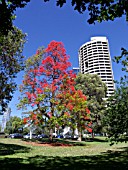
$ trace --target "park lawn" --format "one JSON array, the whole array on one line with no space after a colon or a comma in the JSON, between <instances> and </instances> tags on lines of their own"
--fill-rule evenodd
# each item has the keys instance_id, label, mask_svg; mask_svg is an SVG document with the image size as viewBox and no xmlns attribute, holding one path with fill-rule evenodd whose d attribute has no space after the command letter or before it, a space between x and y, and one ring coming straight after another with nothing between
<instances>
[{"instance_id":1,"label":"park lawn","mask_svg":"<svg viewBox=\"0 0 128 170\"><path fill-rule=\"evenodd\" d=\"M118 170L123 170L128 169L128 144L126 143L121 143L110 146L108 142L98 140L94 142L74 142L74 146L46 146L38 144L40 146L36 146L35 143L31 142L26 143L26 142L19 139L10 139L6 138L8 139L0 139L0 170L16 170L14 169L21 170L25 170L29 169L34 170L39 169L50 170L69 170L78 170L94 170L100 170L98 169L109 170L113 169ZM61 143L64 140L60 140Z\"/></svg>"}]
</instances>

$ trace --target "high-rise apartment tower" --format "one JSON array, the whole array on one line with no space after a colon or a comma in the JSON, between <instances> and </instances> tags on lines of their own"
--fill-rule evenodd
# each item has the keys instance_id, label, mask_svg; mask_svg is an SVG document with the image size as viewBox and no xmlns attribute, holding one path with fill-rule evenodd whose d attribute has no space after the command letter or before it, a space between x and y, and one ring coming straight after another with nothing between
<instances>
[{"instance_id":1,"label":"high-rise apartment tower","mask_svg":"<svg viewBox=\"0 0 128 170\"><path fill-rule=\"evenodd\" d=\"M102 81L106 83L107 88L107 92L106 97L108 97L112 95L114 91L113 74L112 70L110 54L108 41L106 37L91 37L91 41L88 42L82 45L79 50L79 62L80 72L84 74L88 73L93 74L97 74L101 77Z\"/></svg>"}]
</instances>

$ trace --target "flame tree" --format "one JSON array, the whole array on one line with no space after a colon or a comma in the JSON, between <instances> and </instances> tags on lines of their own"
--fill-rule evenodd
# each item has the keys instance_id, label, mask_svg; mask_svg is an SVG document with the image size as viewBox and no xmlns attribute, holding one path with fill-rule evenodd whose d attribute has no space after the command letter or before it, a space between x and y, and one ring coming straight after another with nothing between
<instances>
[{"instance_id":1,"label":"flame tree","mask_svg":"<svg viewBox=\"0 0 128 170\"><path fill-rule=\"evenodd\" d=\"M52 41L44 51L45 52L41 54L43 59L42 60L41 64L36 67L35 67L28 69L25 75L21 88L24 95L23 95L22 99L20 99L19 107L24 106L31 106L32 108L32 112L30 112L30 117L28 118L32 120L34 124L43 123L44 126L48 126L50 133L51 139L52 137L53 128L61 126L66 123L66 119L69 120L67 116L68 112L70 116L70 120L76 120L75 117L74 113L78 113L80 110L79 106L83 109L82 112L85 117L87 115L86 108L87 110L85 96L79 91L77 92L74 87L76 75L71 72L73 71L69 70L68 70L71 65L72 64L68 61L69 57L66 53L63 43L54 41ZM77 95L77 102L78 104L76 106L75 99L75 95ZM36 55L40 55L41 51L37 51ZM73 122L69 121L68 126ZM83 97L80 100L79 97ZM26 122L29 119L25 119ZM76 123L74 124L80 124L78 123L74 122ZM74 100L72 99L70 98L74 98ZM65 106L66 103L66 108Z\"/></svg>"}]
</instances>

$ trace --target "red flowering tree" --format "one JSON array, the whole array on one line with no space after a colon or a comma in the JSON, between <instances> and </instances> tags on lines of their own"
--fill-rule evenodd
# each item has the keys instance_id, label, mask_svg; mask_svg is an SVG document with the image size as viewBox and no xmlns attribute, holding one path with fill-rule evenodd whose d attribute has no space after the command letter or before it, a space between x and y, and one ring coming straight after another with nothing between
<instances>
[{"instance_id":1,"label":"red flowering tree","mask_svg":"<svg viewBox=\"0 0 128 170\"><path fill-rule=\"evenodd\" d=\"M56 116L57 114L56 107L55 107L57 103L56 93L58 93L59 88L66 73L67 75L68 73L68 69L71 64L68 60L70 58L67 55L63 45L61 42L58 42L52 41L48 46L45 51L45 54L38 50L38 51L34 57L34 58L41 53L43 59L41 64L37 65L36 61L33 68L32 64L31 63L27 69L25 70L27 70L24 78L23 83L20 88L23 94L22 100L21 98L20 100L20 104L18 105L19 107L26 106L31 106L36 114L37 110L39 114L42 114L42 117L46 120L48 124L50 129L52 129L55 125L57 121ZM34 116L30 116L31 119Z\"/></svg>"},{"instance_id":2,"label":"red flowering tree","mask_svg":"<svg viewBox=\"0 0 128 170\"><path fill-rule=\"evenodd\" d=\"M43 59L40 65L39 66L28 69L26 74L24 78L22 88L24 93L24 97L20 100L22 104L31 106L33 108L33 112L30 112L30 119L36 124L41 123L39 122L43 123L49 127L50 133L51 138L52 134L53 128L58 127L64 124L65 124L66 118L68 118L68 112L70 116L70 118L68 125L72 124L71 120L74 120L77 125L78 129L81 125L80 123L75 121L75 116L76 118L79 111L81 114L81 119L79 119L79 121L87 115L86 108L86 99L84 95L80 91L76 92L74 87L75 83L75 80L76 76L70 71L68 69L71 65L72 64L68 61L69 57L66 53L64 46L61 42L52 41L45 50L46 51L42 54L40 50L36 55L43 55ZM77 101L77 106L76 103L76 99ZM72 97L72 101L71 103L71 99ZM81 97L81 99L78 98ZM66 108L65 106L66 103Z\"/></svg>"}]
</instances>

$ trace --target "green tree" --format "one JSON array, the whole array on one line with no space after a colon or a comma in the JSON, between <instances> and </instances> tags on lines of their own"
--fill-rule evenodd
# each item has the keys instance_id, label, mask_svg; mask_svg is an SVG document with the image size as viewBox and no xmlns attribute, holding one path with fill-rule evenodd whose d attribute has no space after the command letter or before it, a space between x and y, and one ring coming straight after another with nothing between
<instances>
[{"instance_id":1,"label":"green tree","mask_svg":"<svg viewBox=\"0 0 128 170\"><path fill-rule=\"evenodd\" d=\"M122 65L122 71L124 71L125 72L123 77L120 78L120 82L116 81L117 85L114 95L109 98L107 104L106 114L104 118L104 122L106 127L107 127L107 132L112 143L113 145L113 142L123 141L127 141L128 129L128 74L127 76L128 70L128 52L124 49L122 47L122 51L121 56L117 56L114 61L117 63L121 63Z\"/></svg>"},{"instance_id":2,"label":"green tree","mask_svg":"<svg viewBox=\"0 0 128 170\"><path fill-rule=\"evenodd\" d=\"M80 72L76 78L76 89L79 89L83 91L83 93L87 98L87 106L91 113L90 112L90 117L92 122L92 126L93 132L96 132L101 130L102 129L101 120L103 116L105 108L105 103L106 103L104 99L106 95L106 91L107 89L106 84L102 82L101 78L96 74L82 74Z\"/></svg>"},{"instance_id":3,"label":"green tree","mask_svg":"<svg viewBox=\"0 0 128 170\"><path fill-rule=\"evenodd\" d=\"M13 31L9 31L8 34L3 37L3 40L0 44L0 109L1 113L6 110L6 108L9 102L12 98L12 96L14 92L16 89L16 84L14 81L18 72L22 70L23 70L23 57L22 53L25 41L25 39L26 35L22 33L23 32L15 27L14 27Z\"/></svg>"},{"instance_id":4,"label":"green tree","mask_svg":"<svg viewBox=\"0 0 128 170\"><path fill-rule=\"evenodd\" d=\"M128 86L124 86L124 85L117 88L114 95L109 98L107 105L106 114L104 118L105 124L107 128L108 137L109 137L111 142L113 143L115 140L115 142L122 141L127 141L128 129Z\"/></svg>"},{"instance_id":5,"label":"green tree","mask_svg":"<svg viewBox=\"0 0 128 170\"><path fill-rule=\"evenodd\" d=\"M11 117L10 119L6 124L5 132L9 134L19 132L21 128L22 130L23 126L22 119L20 117L14 116L15 117Z\"/></svg>"}]
</instances>

